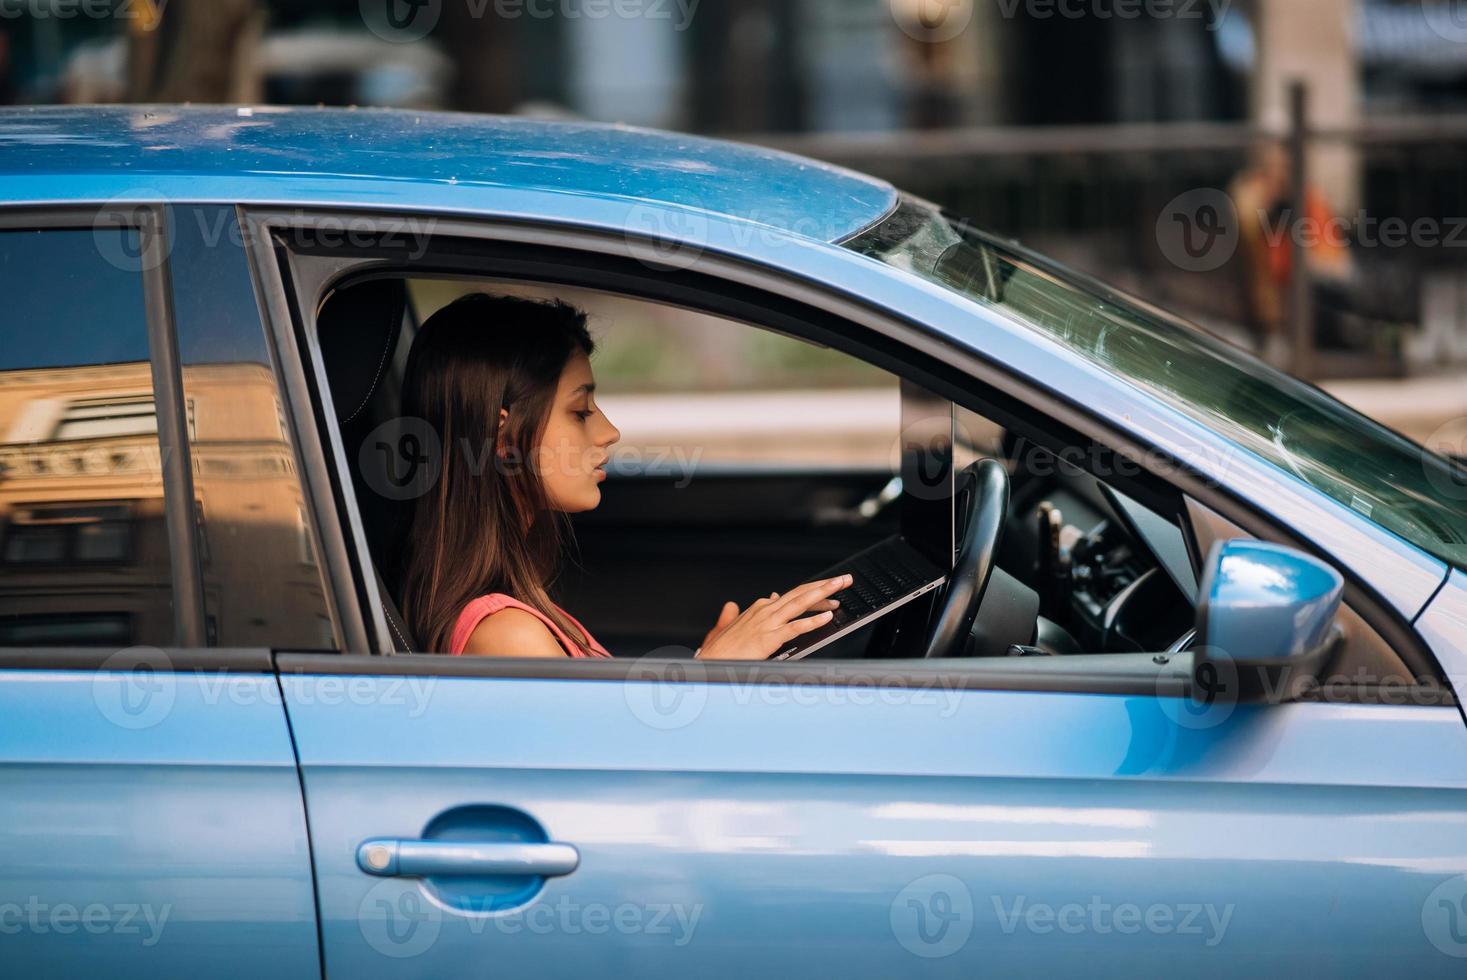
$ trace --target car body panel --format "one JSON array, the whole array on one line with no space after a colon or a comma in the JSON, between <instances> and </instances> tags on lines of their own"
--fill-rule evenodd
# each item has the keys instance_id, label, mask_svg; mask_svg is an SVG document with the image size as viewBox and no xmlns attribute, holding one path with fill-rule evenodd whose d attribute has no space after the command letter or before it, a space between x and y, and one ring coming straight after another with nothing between
<instances>
[{"instance_id":1,"label":"car body panel","mask_svg":"<svg viewBox=\"0 0 1467 980\"><path fill-rule=\"evenodd\" d=\"M537 191L584 201L620 202L638 209L632 231L695 232L699 215L714 214L828 240L844 238L868 226L896 205L895 191L884 182L829 165L747 145L634 128L437 112L152 106L72 109L53 107L0 111L0 200L62 200L81 187L105 199L151 187L175 200L282 201L481 212L503 206L506 190ZM682 212L678 220L661 228L666 208Z\"/></svg>"},{"instance_id":2,"label":"car body panel","mask_svg":"<svg viewBox=\"0 0 1467 980\"><path fill-rule=\"evenodd\" d=\"M17 976L104 976L117 978L177 976L308 978L320 976L313 885L300 786L276 678L270 675L134 671L144 660L115 671L0 670L0 874L0 939L6 971Z\"/></svg>"},{"instance_id":3,"label":"car body panel","mask_svg":"<svg viewBox=\"0 0 1467 980\"><path fill-rule=\"evenodd\" d=\"M1418 631L1436 653L1438 661L1446 677L1459 698L1467 696L1467 574L1455 569L1415 624Z\"/></svg>"},{"instance_id":4,"label":"car body panel","mask_svg":"<svg viewBox=\"0 0 1467 980\"><path fill-rule=\"evenodd\" d=\"M638 976L684 969L709 978L819 971L853 977L960 976L986 971L1131 977L1185 964L1189 976L1235 976L1244 969L1272 973L1297 959L1331 975L1454 975L1458 964L1421 937L1423 901L1444 881L1467 869L1467 731L1455 709L1306 704L1213 711L1172 699L1072 694L768 685L285 674L282 681L301 757L316 856L327 974L440 977L488 960L507 972L573 977L608 971ZM517 909L481 915L447 909L419 879L368 877L356 865L356 847L374 837L417 839L440 815L470 806L507 806L539 822L549 839L577 846L581 865ZM1073 930L1030 918L1032 907L1172 909L1171 927L1143 929L1092 910ZM939 927L945 909L961 915L951 930Z\"/></svg>"}]
</instances>

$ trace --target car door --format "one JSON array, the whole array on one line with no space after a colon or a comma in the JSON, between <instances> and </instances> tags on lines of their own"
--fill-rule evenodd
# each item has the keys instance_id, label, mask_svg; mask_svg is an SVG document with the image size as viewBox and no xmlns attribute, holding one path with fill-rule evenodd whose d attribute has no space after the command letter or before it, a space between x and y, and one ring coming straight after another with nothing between
<instances>
[{"instance_id":1,"label":"car door","mask_svg":"<svg viewBox=\"0 0 1467 980\"><path fill-rule=\"evenodd\" d=\"M181 397L165 269L169 241L161 208L130 208L0 216L0 287L8 298L0 357L0 855L0 951L7 976L315 976L320 972L308 843L295 757L268 649L207 650L208 623L195 569L210 564L198 551L187 453L194 430L211 425L211 406ZM183 267L221 257L175 254L184 289L197 284ZM255 332L262 331L252 296L246 294ZM235 242L238 273L249 272Z\"/></svg>"},{"instance_id":2,"label":"car door","mask_svg":"<svg viewBox=\"0 0 1467 980\"><path fill-rule=\"evenodd\" d=\"M1407 965L1413 976L1458 976L1462 946L1430 902L1464 881L1467 787L1462 721L1454 708L1308 704L1238 709L1219 722L1186 701L1143 693L961 689L1003 683L975 666L915 681L913 669L793 666L655 680L649 666L584 676L444 660L282 657L283 681L309 803L327 973L401 978L495 971L573 977L687 972L715 978L825 970L853 977L1061 974L1227 976L1308 967L1328 975L1376 975ZM477 862L502 862L495 874L470 875Z\"/></svg>"},{"instance_id":3,"label":"car door","mask_svg":"<svg viewBox=\"0 0 1467 980\"><path fill-rule=\"evenodd\" d=\"M510 659L281 655L277 659L308 804L325 968L336 975L390 977L535 973L544 976L697 974L712 977L825 973L852 977L1014 975L1235 975L1309 968L1327 974L1457 975L1460 947L1430 919L1467 870L1467 731L1453 703L1296 703L1253 707L1183 698L1177 662L1151 654L928 663L833 662L728 666L640 661L526 663ZM279 280L276 332L310 331L291 320ZM296 407L297 424L311 426L315 413ZM345 540L355 541L354 519L341 518Z\"/></svg>"}]
</instances>

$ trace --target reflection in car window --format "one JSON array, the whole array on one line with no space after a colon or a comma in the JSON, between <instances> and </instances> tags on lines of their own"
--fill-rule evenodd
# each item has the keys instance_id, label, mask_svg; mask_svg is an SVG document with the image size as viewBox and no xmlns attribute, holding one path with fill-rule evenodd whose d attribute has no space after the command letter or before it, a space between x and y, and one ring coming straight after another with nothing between
<instances>
[{"instance_id":1,"label":"reflection in car window","mask_svg":"<svg viewBox=\"0 0 1467 980\"><path fill-rule=\"evenodd\" d=\"M947 219L933 206L910 198L884 223L847 243L849 247L948 288L980 303L997 307L1144 390L1420 548L1460 568L1467 568L1467 470L1353 411L1317 389L1272 368L1200 330L1065 271L1039 257Z\"/></svg>"},{"instance_id":2,"label":"reflection in car window","mask_svg":"<svg viewBox=\"0 0 1467 980\"><path fill-rule=\"evenodd\" d=\"M170 263L183 387L189 407L189 434L200 529L200 559L208 644L229 647L267 647L296 650L339 648L295 457L234 210L221 205L175 209Z\"/></svg>"},{"instance_id":3,"label":"reflection in car window","mask_svg":"<svg viewBox=\"0 0 1467 980\"><path fill-rule=\"evenodd\" d=\"M138 233L132 229L0 231L0 287L5 297L0 365L0 646L89 646L166 645L173 642L174 623L159 447L141 276L125 259L138 254Z\"/></svg>"}]
</instances>

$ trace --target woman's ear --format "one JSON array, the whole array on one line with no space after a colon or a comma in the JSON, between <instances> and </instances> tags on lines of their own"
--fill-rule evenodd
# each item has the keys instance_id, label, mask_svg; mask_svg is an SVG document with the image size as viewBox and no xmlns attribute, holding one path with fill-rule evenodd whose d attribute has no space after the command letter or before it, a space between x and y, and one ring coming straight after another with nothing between
<instances>
[{"instance_id":1,"label":"woman's ear","mask_svg":"<svg viewBox=\"0 0 1467 980\"><path fill-rule=\"evenodd\" d=\"M507 433L508 413L506 408L501 407L499 411L499 421L496 436L496 444L495 451L497 456L501 458L505 457L507 453Z\"/></svg>"}]
</instances>

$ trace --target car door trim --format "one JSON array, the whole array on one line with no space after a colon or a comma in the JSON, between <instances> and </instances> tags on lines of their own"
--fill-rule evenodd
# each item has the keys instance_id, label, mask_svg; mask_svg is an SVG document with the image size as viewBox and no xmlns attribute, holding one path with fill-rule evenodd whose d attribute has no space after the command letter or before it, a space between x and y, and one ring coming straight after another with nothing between
<instances>
[{"instance_id":1,"label":"car door trim","mask_svg":"<svg viewBox=\"0 0 1467 980\"><path fill-rule=\"evenodd\" d=\"M114 648L68 648L60 647L0 648L0 670L54 670L94 672L98 670L176 672L273 673L274 667L271 651L264 649L240 648L157 648L142 646L118 650Z\"/></svg>"},{"instance_id":2,"label":"car door trim","mask_svg":"<svg viewBox=\"0 0 1467 980\"><path fill-rule=\"evenodd\" d=\"M325 419L318 415L308 386L294 325L293 306L272 242L271 231L258 214L240 208L239 219L251 271L281 381L281 395L302 466L305 495L310 502L321 545L329 595L339 618L344 649L358 651L391 651L393 647L380 645L385 634L385 617L378 602L362 609L340 517L343 508L351 522L351 531L360 541L363 527L349 494L343 504L336 497L319 432L325 430L338 442L334 428L325 426ZM375 648L369 641L365 617L370 617L378 643Z\"/></svg>"}]
</instances>

